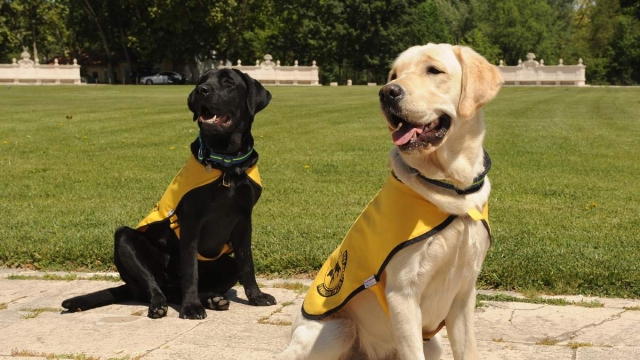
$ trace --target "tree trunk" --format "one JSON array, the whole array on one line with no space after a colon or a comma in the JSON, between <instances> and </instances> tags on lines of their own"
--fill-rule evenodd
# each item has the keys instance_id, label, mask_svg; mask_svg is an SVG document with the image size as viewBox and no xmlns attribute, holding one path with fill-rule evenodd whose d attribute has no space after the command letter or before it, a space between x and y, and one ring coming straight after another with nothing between
<instances>
[{"instance_id":1,"label":"tree trunk","mask_svg":"<svg viewBox=\"0 0 640 360\"><path fill-rule=\"evenodd\" d=\"M242 33L243 22L246 16L247 0L243 0L241 10L235 25L231 30L228 43L225 50L224 49L224 54L227 59L230 54L233 55L235 50L236 54L238 49L233 49L231 47L236 46L236 34ZM231 64L235 64L233 59Z\"/></svg>"},{"instance_id":2,"label":"tree trunk","mask_svg":"<svg viewBox=\"0 0 640 360\"><path fill-rule=\"evenodd\" d=\"M33 60L37 62L38 62L37 41L36 39L37 35L36 26L37 14L37 10L35 5L32 5L31 12L32 33L33 51Z\"/></svg>"},{"instance_id":3,"label":"tree trunk","mask_svg":"<svg viewBox=\"0 0 640 360\"><path fill-rule=\"evenodd\" d=\"M111 85L113 82L113 74L112 57L105 34L100 24L99 20L94 11L91 5L88 0L84 0L84 4L83 7L89 16L95 23L97 27L99 35L103 44L106 54L108 61L108 81Z\"/></svg>"},{"instance_id":4,"label":"tree trunk","mask_svg":"<svg viewBox=\"0 0 640 360\"><path fill-rule=\"evenodd\" d=\"M196 84L201 74L200 73L196 63L195 59L191 59L188 61L188 65L191 73L190 78L190 83L195 84Z\"/></svg>"},{"instance_id":5,"label":"tree trunk","mask_svg":"<svg viewBox=\"0 0 640 360\"><path fill-rule=\"evenodd\" d=\"M132 74L133 72L132 62L129 54L126 42L126 38L124 34L124 31L121 20L119 20L119 26L121 42L123 50L127 63L128 68L129 70L129 74ZM123 73L123 81L129 82L129 78L126 75L126 71L124 75Z\"/></svg>"}]
</instances>

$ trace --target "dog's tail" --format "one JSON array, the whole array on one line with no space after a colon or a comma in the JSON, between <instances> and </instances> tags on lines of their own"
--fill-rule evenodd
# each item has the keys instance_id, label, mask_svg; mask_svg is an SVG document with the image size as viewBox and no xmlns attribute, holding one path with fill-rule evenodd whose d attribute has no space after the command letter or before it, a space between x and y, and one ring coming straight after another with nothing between
<instances>
[{"instance_id":1,"label":"dog's tail","mask_svg":"<svg viewBox=\"0 0 640 360\"><path fill-rule=\"evenodd\" d=\"M123 285L116 287L107 289L84 295L74 297L63 301L61 306L69 312L83 311L116 303L121 301L133 299L131 290L129 289L127 285Z\"/></svg>"}]
</instances>

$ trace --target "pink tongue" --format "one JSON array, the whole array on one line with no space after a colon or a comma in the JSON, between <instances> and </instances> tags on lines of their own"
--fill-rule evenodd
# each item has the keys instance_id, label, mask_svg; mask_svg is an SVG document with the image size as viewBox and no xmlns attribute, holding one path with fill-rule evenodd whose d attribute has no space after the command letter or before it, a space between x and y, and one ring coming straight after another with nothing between
<instances>
[{"instance_id":1,"label":"pink tongue","mask_svg":"<svg viewBox=\"0 0 640 360\"><path fill-rule=\"evenodd\" d=\"M405 122L402 127L392 133L392 139L396 145L403 145L410 141L416 131L418 135L422 133L422 128L419 126L411 127Z\"/></svg>"}]
</instances>

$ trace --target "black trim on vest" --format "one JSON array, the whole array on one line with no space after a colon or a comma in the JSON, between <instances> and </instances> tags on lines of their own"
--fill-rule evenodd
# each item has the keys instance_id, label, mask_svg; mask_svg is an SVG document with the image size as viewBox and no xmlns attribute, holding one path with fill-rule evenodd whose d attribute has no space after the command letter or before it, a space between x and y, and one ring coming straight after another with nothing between
<instances>
[{"instance_id":1,"label":"black trim on vest","mask_svg":"<svg viewBox=\"0 0 640 360\"><path fill-rule=\"evenodd\" d=\"M451 215L437 226L427 232L412 239L410 239L397 245L387 256L375 276L376 281L379 282L383 272L393 256L401 250L409 246L422 241L437 234L448 226L458 215ZM366 289L364 284L357 288L350 294L346 298L341 304L326 312L320 315L312 315L307 313L304 309L304 302L301 309L304 317L311 320L320 320L337 312L353 298L357 294Z\"/></svg>"}]
</instances>

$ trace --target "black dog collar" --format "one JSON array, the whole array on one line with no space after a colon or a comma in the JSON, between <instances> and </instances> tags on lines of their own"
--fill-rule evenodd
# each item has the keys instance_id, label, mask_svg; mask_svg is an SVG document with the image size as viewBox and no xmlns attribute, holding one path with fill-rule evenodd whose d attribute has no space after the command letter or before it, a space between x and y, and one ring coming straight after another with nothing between
<instances>
[{"instance_id":1,"label":"black dog collar","mask_svg":"<svg viewBox=\"0 0 640 360\"><path fill-rule=\"evenodd\" d=\"M461 195L465 195L475 193L481 189L487 174L491 168L492 163L490 158L487 152L483 148L484 160L484 171L474 178L471 186L465 189L460 189L456 188L454 184L449 181L445 180L439 180L427 178L414 168L409 167L418 177L427 182L434 185L444 188L456 191L457 194Z\"/></svg>"},{"instance_id":2,"label":"black dog collar","mask_svg":"<svg viewBox=\"0 0 640 360\"><path fill-rule=\"evenodd\" d=\"M253 147L249 148L248 152L244 153L239 153L235 156L224 154L217 154L210 151L204 144L201 138L201 134L199 134L198 138L200 146L199 148L197 157L199 162L203 164L208 166L215 165L220 165L226 168L228 168L234 165L241 164L245 162L250 156L254 151Z\"/></svg>"}]
</instances>

